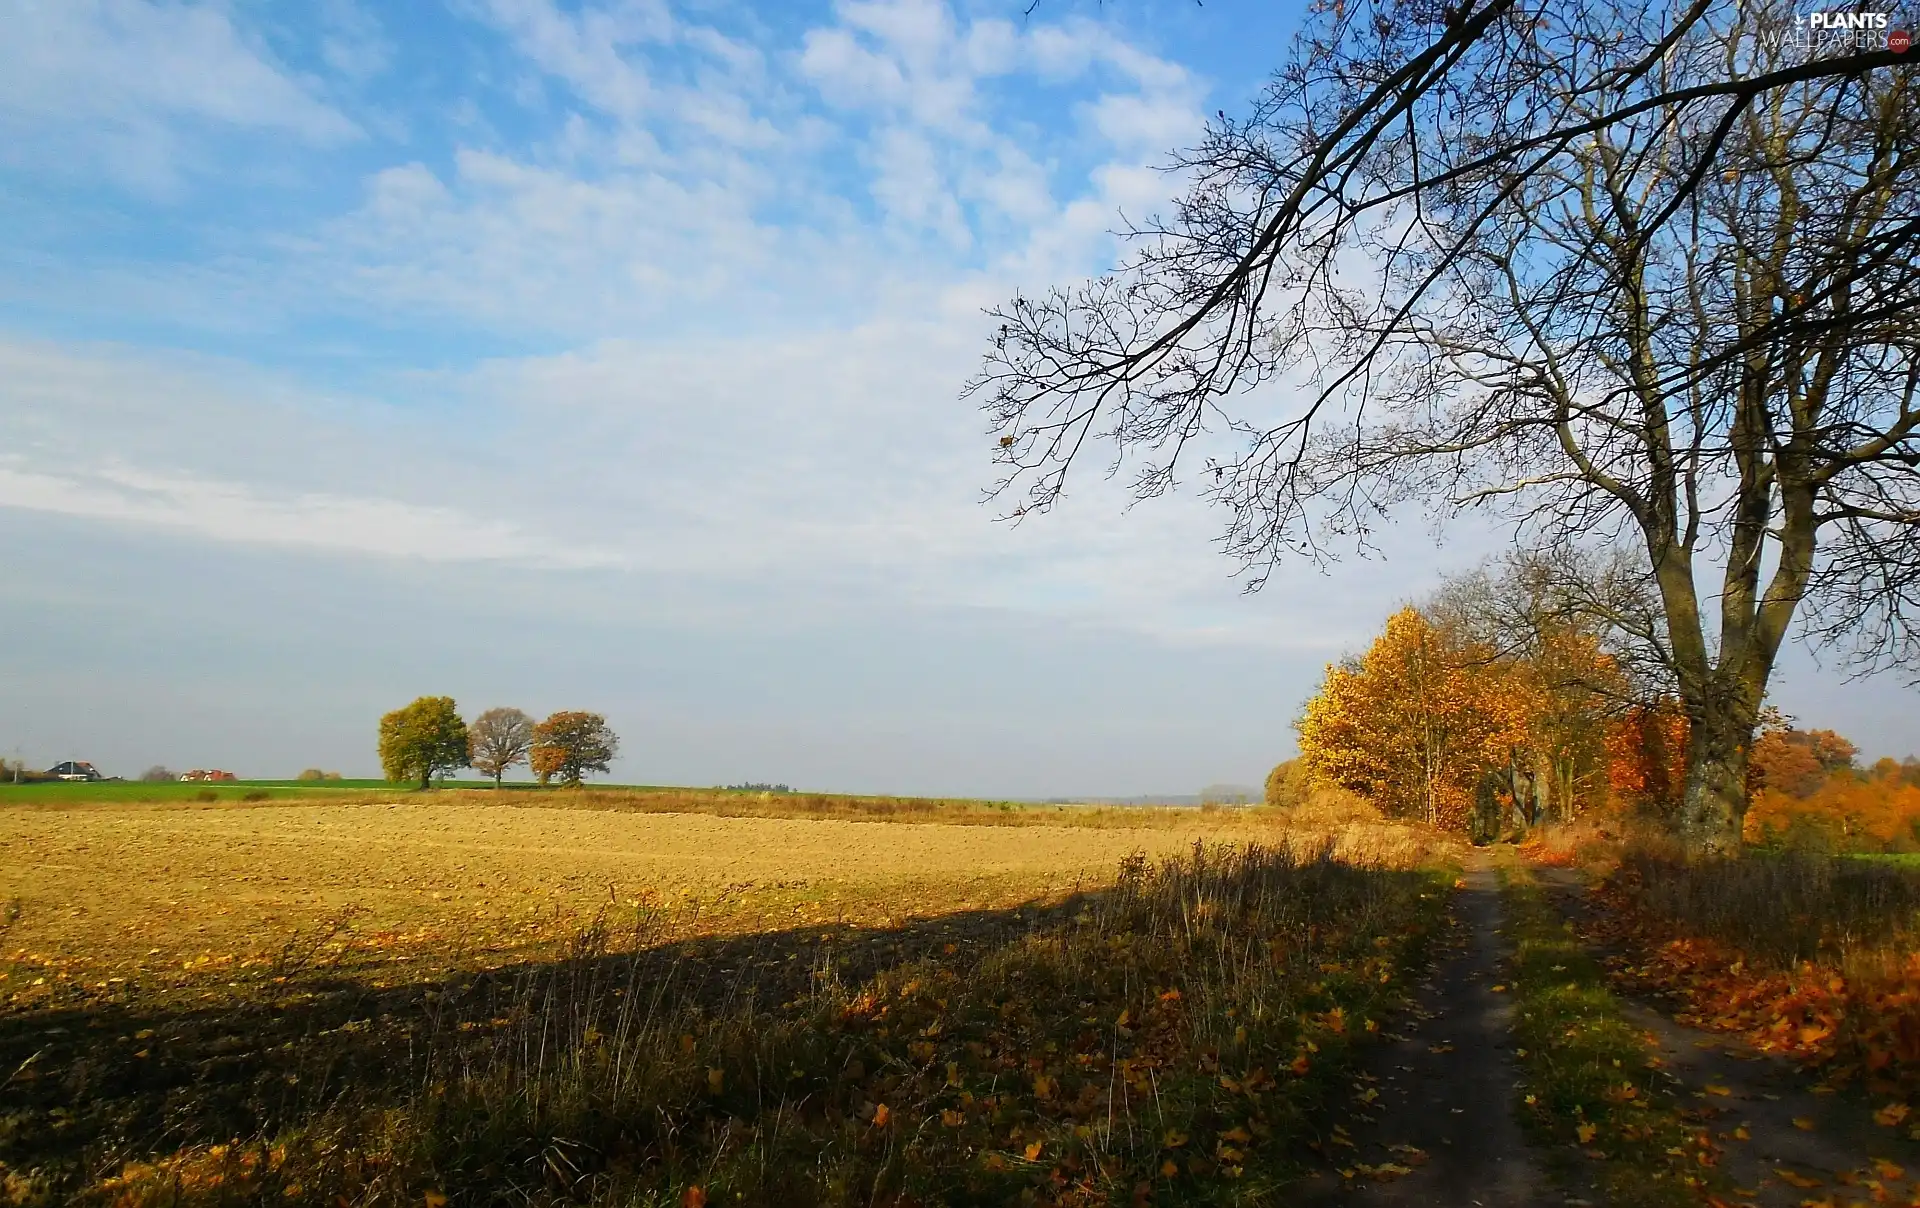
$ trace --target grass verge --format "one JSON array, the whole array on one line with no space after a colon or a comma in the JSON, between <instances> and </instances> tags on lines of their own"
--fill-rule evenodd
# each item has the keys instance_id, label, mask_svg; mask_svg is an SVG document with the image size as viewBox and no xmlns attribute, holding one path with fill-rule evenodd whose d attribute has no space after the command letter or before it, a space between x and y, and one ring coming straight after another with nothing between
<instances>
[{"instance_id":1,"label":"grass verge","mask_svg":"<svg viewBox=\"0 0 1920 1208\"><path fill-rule=\"evenodd\" d=\"M1618 1000L1608 991L1603 971L1574 935L1573 929L1521 867L1502 869L1508 931L1515 949L1509 990L1515 995L1515 1035L1523 1082L1520 1118L1536 1143L1573 1180L1596 1179L1610 1203L1628 1208L1695 1204L1722 1184L1710 1131L1678 1104L1653 1042L1623 1016Z\"/></svg>"},{"instance_id":2,"label":"grass verge","mask_svg":"<svg viewBox=\"0 0 1920 1208\"><path fill-rule=\"evenodd\" d=\"M1405 998L1446 902L1442 883L1427 873L1254 847L1195 851L1158 866L1131 860L1114 887L988 943L945 947L854 980L822 962L793 997L753 994L747 969L713 994L689 993L690 973L645 959L643 936L625 951L604 928L584 934L569 959L442 1004L407 1032L405 1066L388 1085L320 1078L330 1097L278 1113L237 1141L193 1126L190 1091L171 1096L163 1152L100 1144L67 1169L113 1172L80 1186L6 1156L20 1199L124 1205L523 1203L635 1205L1230 1204L1274 1202L1350 1080L1356 1049Z\"/></svg>"}]
</instances>

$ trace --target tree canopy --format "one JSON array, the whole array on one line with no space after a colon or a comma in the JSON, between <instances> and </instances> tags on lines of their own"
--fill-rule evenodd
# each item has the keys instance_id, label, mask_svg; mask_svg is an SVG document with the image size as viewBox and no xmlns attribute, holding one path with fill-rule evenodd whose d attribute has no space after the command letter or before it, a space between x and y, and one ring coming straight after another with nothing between
<instances>
[{"instance_id":1,"label":"tree canopy","mask_svg":"<svg viewBox=\"0 0 1920 1208\"><path fill-rule=\"evenodd\" d=\"M469 749L471 766L481 773L494 779L497 787L501 784L505 771L515 765L527 761L534 737L534 722L527 714L516 708L493 708L483 713L469 726Z\"/></svg>"},{"instance_id":2,"label":"tree canopy","mask_svg":"<svg viewBox=\"0 0 1920 1208\"><path fill-rule=\"evenodd\" d=\"M1577 5L1359 0L1316 7L1297 45L1246 118L1219 117L1175 165L1188 184L1169 216L1129 228L1134 251L1111 275L1007 302L974 391L998 434L999 490L1019 517L1052 508L1088 444L1104 442L1143 498L1172 489L1184 457L1204 456L1198 479L1228 514L1224 543L1258 587L1285 555L1327 559L1369 537L1395 505L1504 514L1528 546L1610 543L1634 551L1658 609L1660 658L1688 724L1682 830L1705 848L1738 843L1746 762L1778 651L1796 622L1871 668L1915 661L1920 578L1920 120L1910 58L1850 40L1802 45L1784 6L1617 0Z\"/></svg>"},{"instance_id":3,"label":"tree canopy","mask_svg":"<svg viewBox=\"0 0 1920 1208\"><path fill-rule=\"evenodd\" d=\"M469 764L468 732L452 697L422 696L406 706L382 716L379 727L379 755L387 780L398 783L418 780L420 789L430 788L433 777Z\"/></svg>"},{"instance_id":4,"label":"tree canopy","mask_svg":"<svg viewBox=\"0 0 1920 1208\"><path fill-rule=\"evenodd\" d=\"M578 785L588 771L606 773L618 750L618 738L601 715L580 711L560 711L534 727L530 757L533 769L543 785L556 775L564 784Z\"/></svg>"}]
</instances>

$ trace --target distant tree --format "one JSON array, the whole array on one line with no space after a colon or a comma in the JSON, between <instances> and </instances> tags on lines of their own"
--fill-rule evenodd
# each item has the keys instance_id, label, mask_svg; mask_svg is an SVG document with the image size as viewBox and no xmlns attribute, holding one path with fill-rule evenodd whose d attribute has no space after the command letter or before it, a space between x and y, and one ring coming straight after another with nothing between
<instances>
[{"instance_id":1,"label":"distant tree","mask_svg":"<svg viewBox=\"0 0 1920 1208\"><path fill-rule=\"evenodd\" d=\"M1285 808L1304 804L1310 784L1306 766L1299 758L1282 761L1273 768L1266 779L1264 791L1264 801L1267 806Z\"/></svg>"},{"instance_id":2,"label":"distant tree","mask_svg":"<svg viewBox=\"0 0 1920 1208\"><path fill-rule=\"evenodd\" d=\"M1423 610L1456 648L1490 661L1486 670L1502 673L1501 701L1516 708L1522 725L1496 774L1500 789L1528 826L1548 816L1566 820L1604 799L1607 779L1606 731L1628 706L1655 698L1669 683L1646 653L1664 634L1638 568L1625 558L1583 557L1571 550L1547 552L1516 551L1467 575L1449 577Z\"/></svg>"},{"instance_id":3,"label":"distant tree","mask_svg":"<svg viewBox=\"0 0 1920 1208\"><path fill-rule=\"evenodd\" d=\"M556 775L566 784L577 785L588 771L607 772L618 747L618 739L601 715L578 711L563 711L555 713L533 728L533 745L529 753L531 765L543 785Z\"/></svg>"},{"instance_id":4,"label":"distant tree","mask_svg":"<svg viewBox=\"0 0 1920 1208\"><path fill-rule=\"evenodd\" d=\"M423 696L405 707L382 716L379 731L379 754L387 779L397 783L418 780L421 790L430 787L433 776L468 764L468 733L452 698Z\"/></svg>"},{"instance_id":5,"label":"distant tree","mask_svg":"<svg viewBox=\"0 0 1920 1208\"><path fill-rule=\"evenodd\" d=\"M1764 730L1756 741L1749 759L1748 782L1750 794L1769 790L1796 799L1811 798L1834 773L1851 769L1857 749L1850 741L1830 730L1804 731L1787 726L1782 718L1782 724Z\"/></svg>"},{"instance_id":6,"label":"distant tree","mask_svg":"<svg viewBox=\"0 0 1920 1208\"><path fill-rule=\"evenodd\" d=\"M1690 722L1679 701L1665 696L1649 704L1631 706L1609 728L1606 738L1609 786L1614 799L1647 816L1671 821L1681 808L1686 775L1686 754L1689 745Z\"/></svg>"},{"instance_id":7,"label":"distant tree","mask_svg":"<svg viewBox=\"0 0 1920 1208\"><path fill-rule=\"evenodd\" d=\"M177 779L177 775L162 765L153 765L140 775L141 782L152 783L171 782Z\"/></svg>"},{"instance_id":8,"label":"distant tree","mask_svg":"<svg viewBox=\"0 0 1920 1208\"><path fill-rule=\"evenodd\" d=\"M297 779L303 782L316 782L323 781L326 777L326 773L320 768L307 768L298 775Z\"/></svg>"},{"instance_id":9,"label":"distant tree","mask_svg":"<svg viewBox=\"0 0 1920 1208\"><path fill-rule=\"evenodd\" d=\"M517 708L494 708L483 713L469 726L469 749L471 766L484 775L491 776L500 788L506 768L526 761L533 743L534 723L530 716Z\"/></svg>"},{"instance_id":10,"label":"distant tree","mask_svg":"<svg viewBox=\"0 0 1920 1208\"><path fill-rule=\"evenodd\" d=\"M529 765L541 786L547 786L553 776L560 773L564 764L564 751L558 746L534 745L529 752Z\"/></svg>"}]
</instances>

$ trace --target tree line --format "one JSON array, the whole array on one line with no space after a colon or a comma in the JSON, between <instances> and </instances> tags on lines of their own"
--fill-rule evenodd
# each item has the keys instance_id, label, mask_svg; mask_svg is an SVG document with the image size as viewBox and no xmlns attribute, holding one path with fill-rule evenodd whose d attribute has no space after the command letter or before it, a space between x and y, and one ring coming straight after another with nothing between
<instances>
[{"instance_id":1,"label":"tree line","mask_svg":"<svg viewBox=\"0 0 1920 1208\"><path fill-rule=\"evenodd\" d=\"M1276 768L1267 785L1270 804L1296 800L1316 785L1333 785L1364 795L1389 814L1486 839L1610 807L1679 829L1685 804L1692 719L1659 650L1666 640L1650 589L1617 559L1516 554L1479 571L1447 580L1431 598L1395 612L1363 653L1332 664L1297 720L1300 758ZM1747 841L1766 842L1817 831L1850 846L1920 844L1920 761L1883 760L1864 772L1855 766L1855 745L1829 730L1802 730L1776 708L1762 706L1733 822Z\"/></svg>"},{"instance_id":2,"label":"tree line","mask_svg":"<svg viewBox=\"0 0 1920 1208\"><path fill-rule=\"evenodd\" d=\"M602 715L583 711L558 711L538 723L518 708L489 708L470 723L463 720L452 697L424 696L380 718L379 755L387 780L399 783L418 781L420 789L429 788L434 778L468 766L501 785L508 769L524 763L544 787L557 777L562 784L578 785L589 772L607 773L620 741Z\"/></svg>"}]
</instances>

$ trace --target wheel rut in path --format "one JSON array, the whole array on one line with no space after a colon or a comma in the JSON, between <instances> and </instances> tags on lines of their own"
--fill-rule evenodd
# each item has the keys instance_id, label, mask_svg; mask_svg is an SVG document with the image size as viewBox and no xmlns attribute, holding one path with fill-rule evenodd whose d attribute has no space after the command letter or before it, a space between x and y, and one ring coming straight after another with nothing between
<instances>
[{"instance_id":1,"label":"wheel rut in path","mask_svg":"<svg viewBox=\"0 0 1920 1208\"><path fill-rule=\"evenodd\" d=\"M1814 1094L1810 1077L1781 1056L1760 1052L1738 1037L1683 1025L1656 1004L1620 996L1626 1019L1652 1036L1685 1101L1704 1118L1721 1150L1721 1167L1742 1193L1733 1202L1764 1208L1794 1208L1806 1204L1920 1203L1920 1146L1899 1131L1874 1124L1871 1104L1852 1093ZM1533 872L1565 915L1579 921L1590 908L1583 878L1571 869L1539 868ZM1618 956L1596 948L1598 959Z\"/></svg>"},{"instance_id":2,"label":"wheel rut in path","mask_svg":"<svg viewBox=\"0 0 1920 1208\"><path fill-rule=\"evenodd\" d=\"M1506 944L1500 932L1502 912L1497 880L1486 857L1476 852L1454 897L1454 926L1437 956L1437 966L1410 1014L1368 1060L1348 1128L1327 1145L1328 1168L1302 1182L1293 1203L1373 1205L1457 1205L1461 1208L1524 1208L1566 1201L1552 1189L1513 1114L1517 1075L1510 1039L1511 1004L1492 988L1501 983ZM1407 1174L1379 1178L1382 1167L1405 1168Z\"/></svg>"}]
</instances>

